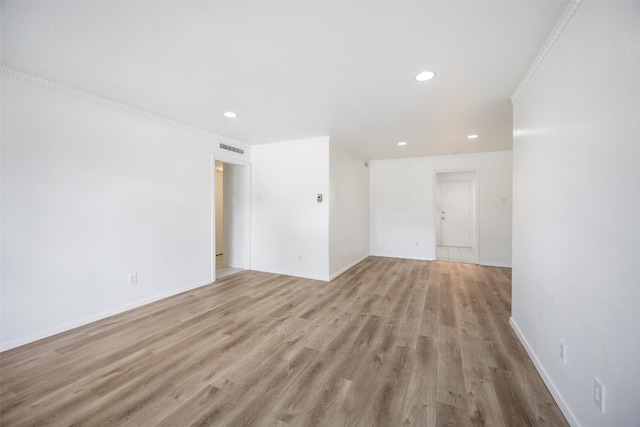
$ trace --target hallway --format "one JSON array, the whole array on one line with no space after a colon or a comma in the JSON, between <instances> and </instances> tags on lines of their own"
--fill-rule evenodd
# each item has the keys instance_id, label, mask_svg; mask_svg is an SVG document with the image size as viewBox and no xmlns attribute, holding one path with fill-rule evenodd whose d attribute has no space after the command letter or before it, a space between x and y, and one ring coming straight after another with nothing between
<instances>
[{"instance_id":1,"label":"hallway","mask_svg":"<svg viewBox=\"0 0 640 427\"><path fill-rule=\"evenodd\" d=\"M477 264L477 249L475 248L464 247L442 246L437 247L436 259L439 261L444 261L462 263Z\"/></svg>"}]
</instances>

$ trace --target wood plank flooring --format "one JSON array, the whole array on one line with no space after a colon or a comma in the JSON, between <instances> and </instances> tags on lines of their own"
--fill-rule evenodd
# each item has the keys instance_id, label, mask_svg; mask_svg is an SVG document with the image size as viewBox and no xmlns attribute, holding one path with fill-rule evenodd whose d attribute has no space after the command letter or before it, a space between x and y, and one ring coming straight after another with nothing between
<instances>
[{"instance_id":1,"label":"wood plank flooring","mask_svg":"<svg viewBox=\"0 0 640 427\"><path fill-rule=\"evenodd\" d=\"M238 273L211 284L38 342L0 354L0 425L5 426L53 425L248 426L560 426L568 425L509 325L510 305L510 270L473 265L370 257L330 283L250 271Z\"/></svg>"}]
</instances>

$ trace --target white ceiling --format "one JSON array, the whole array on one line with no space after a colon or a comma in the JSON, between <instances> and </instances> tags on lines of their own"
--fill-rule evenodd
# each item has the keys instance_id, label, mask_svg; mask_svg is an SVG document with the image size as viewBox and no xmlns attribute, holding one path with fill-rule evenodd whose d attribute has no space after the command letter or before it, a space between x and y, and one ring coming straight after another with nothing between
<instances>
[{"instance_id":1,"label":"white ceiling","mask_svg":"<svg viewBox=\"0 0 640 427\"><path fill-rule=\"evenodd\" d=\"M250 144L256 144L329 135L375 159L503 150L512 148L512 121L510 97L566 7L568 1L443 1L225 2L115 1L107 2L2 2L2 65L220 134ZM436 71L436 78L428 82L417 82L414 75L423 70ZM228 109L239 114L235 120L222 117ZM481 137L471 143L465 136L476 132ZM408 141L407 147L397 147L397 141Z\"/></svg>"}]
</instances>

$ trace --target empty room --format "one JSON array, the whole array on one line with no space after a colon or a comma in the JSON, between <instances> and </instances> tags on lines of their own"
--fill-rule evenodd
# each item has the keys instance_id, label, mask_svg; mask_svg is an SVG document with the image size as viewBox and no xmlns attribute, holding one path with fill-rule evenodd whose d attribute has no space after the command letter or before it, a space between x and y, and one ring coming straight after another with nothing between
<instances>
[{"instance_id":1,"label":"empty room","mask_svg":"<svg viewBox=\"0 0 640 427\"><path fill-rule=\"evenodd\" d=\"M574 0L460 1L1 1L0 6L1 141L0 269L0 425L234 426L640 426L640 2Z\"/></svg>"}]
</instances>

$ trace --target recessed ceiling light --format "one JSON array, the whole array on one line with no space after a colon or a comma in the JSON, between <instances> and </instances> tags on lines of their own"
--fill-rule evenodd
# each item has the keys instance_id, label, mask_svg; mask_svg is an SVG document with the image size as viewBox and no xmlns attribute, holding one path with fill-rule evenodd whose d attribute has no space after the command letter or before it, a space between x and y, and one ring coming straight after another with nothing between
<instances>
[{"instance_id":1,"label":"recessed ceiling light","mask_svg":"<svg viewBox=\"0 0 640 427\"><path fill-rule=\"evenodd\" d=\"M431 79L435 77L435 73L431 71L423 71L416 76L416 80L421 81L426 81Z\"/></svg>"},{"instance_id":2,"label":"recessed ceiling light","mask_svg":"<svg viewBox=\"0 0 640 427\"><path fill-rule=\"evenodd\" d=\"M400 146L404 146L407 145L407 142L401 141L403 142L398 142L399 147Z\"/></svg>"},{"instance_id":3,"label":"recessed ceiling light","mask_svg":"<svg viewBox=\"0 0 640 427\"><path fill-rule=\"evenodd\" d=\"M224 116L228 118L236 118L237 116L237 114L233 112L229 111L224 113Z\"/></svg>"},{"instance_id":4,"label":"recessed ceiling light","mask_svg":"<svg viewBox=\"0 0 640 427\"><path fill-rule=\"evenodd\" d=\"M476 139L480 136L476 134L471 134L473 135L468 135L467 138L470 139Z\"/></svg>"}]
</instances>

